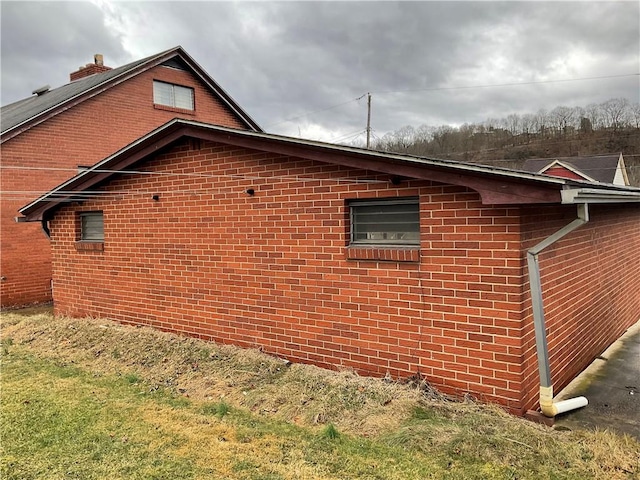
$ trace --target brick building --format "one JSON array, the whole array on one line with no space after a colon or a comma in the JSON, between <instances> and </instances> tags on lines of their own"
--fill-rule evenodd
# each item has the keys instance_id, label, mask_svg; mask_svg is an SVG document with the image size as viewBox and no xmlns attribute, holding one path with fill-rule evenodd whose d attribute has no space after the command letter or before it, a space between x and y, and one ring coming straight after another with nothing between
<instances>
[{"instance_id":1,"label":"brick building","mask_svg":"<svg viewBox=\"0 0 640 480\"><path fill-rule=\"evenodd\" d=\"M55 89L44 87L34 91L32 96L1 108L1 124L2 171L1 180L1 218L0 301L3 306L51 301L51 268L50 245L37 225L17 225L14 219L21 206L74 175L80 166L90 166L175 117L184 118L242 129L261 131L259 127L213 79L180 46L152 56L114 69L105 66L101 55L96 55L92 63L70 74L70 83Z\"/></svg>"},{"instance_id":2,"label":"brick building","mask_svg":"<svg viewBox=\"0 0 640 480\"><path fill-rule=\"evenodd\" d=\"M99 316L242 346L257 347L288 359L333 368L352 368L367 375L405 377L419 372L439 389L456 394L469 393L485 401L497 402L520 414L537 404L546 367L559 390L640 317L640 189L559 178L493 167L370 151L174 119L21 209L26 221L41 222L52 238L56 314ZM532 296L543 301L544 309L532 309ZM530 270L526 258L535 257Z\"/></svg>"}]
</instances>

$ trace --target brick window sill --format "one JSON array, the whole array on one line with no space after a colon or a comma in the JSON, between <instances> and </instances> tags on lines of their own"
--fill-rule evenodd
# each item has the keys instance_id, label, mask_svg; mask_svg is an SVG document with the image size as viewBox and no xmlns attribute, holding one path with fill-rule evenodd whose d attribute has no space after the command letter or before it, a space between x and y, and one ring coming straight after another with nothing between
<instances>
[{"instance_id":1,"label":"brick window sill","mask_svg":"<svg viewBox=\"0 0 640 480\"><path fill-rule=\"evenodd\" d=\"M383 246L351 246L346 249L346 256L348 260L376 261L395 262L412 262L417 263L420 259L420 247L405 247Z\"/></svg>"},{"instance_id":2,"label":"brick window sill","mask_svg":"<svg viewBox=\"0 0 640 480\"><path fill-rule=\"evenodd\" d=\"M185 114L190 115L195 115L195 110L192 110L179 108L163 105L158 104L154 104L154 109L162 110L167 111Z\"/></svg>"},{"instance_id":3,"label":"brick window sill","mask_svg":"<svg viewBox=\"0 0 640 480\"><path fill-rule=\"evenodd\" d=\"M96 242L80 241L76 241L75 246L77 251L88 252L100 252L104 251L104 242Z\"/></svg>"}]
</instances>

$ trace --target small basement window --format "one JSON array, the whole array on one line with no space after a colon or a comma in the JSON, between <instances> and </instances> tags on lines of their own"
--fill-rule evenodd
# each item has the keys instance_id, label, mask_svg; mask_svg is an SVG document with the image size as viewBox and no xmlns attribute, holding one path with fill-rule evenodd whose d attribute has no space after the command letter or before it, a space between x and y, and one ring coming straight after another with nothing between
<instances>
[{"instance_id":1,"label":"small basement window","mask_svg":"<svg viewBox=\"0 0 640 480\"><path fill-rule=\"evenodd\" d=\"M194 91L192 88L154 80L153 83L153 98L154 104L188 110L194 110Z\"/></svg>"},{"instance_id":2,"label":"small basement window","mask_svg":"<svg viewBox=\"0 0 640 480\"><path fill-rule=\"evenodd\" d=\"M399 245L407 246L420 244L419 198L415 197L400 198L364 201L355 201L349 202L351 231L350 241L352 245Z\"/></svg>"},{"instance_id":3,"label":"small basement window","mask_svg":"<svg viewBox=\"0 0 640 480\"><path fill-rule=\"evenodd\" d=\"M84 212L80 214L80 240L87 242L104 242L104 227L103 212Z\"/></svg>"}]
</instances>

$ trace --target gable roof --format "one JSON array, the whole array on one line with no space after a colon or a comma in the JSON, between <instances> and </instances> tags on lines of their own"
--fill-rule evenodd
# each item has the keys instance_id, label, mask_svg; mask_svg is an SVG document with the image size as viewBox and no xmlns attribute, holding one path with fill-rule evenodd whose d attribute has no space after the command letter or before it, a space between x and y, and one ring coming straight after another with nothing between
<instances>
[{"instance_id":1,"label":"gable roof","mask_svg":"<svg viewBox=\"0 0 640 480\"><path fill-rule=\"evenodd\" d=\"M575 173L585 179L591 181L613 184L616 177L616 173L622 156L620 153L615 155L611 155L580 157L565 157L548 159L529 159L524 162L522 169L531 172L543 173L555 166L560 166ZM624 168L624 162L621 167Z\"/></svg>"},{"instance_id":2,"label":"gable roof","mask_svg":"<svg viewBox=\"0 0 640 480\"><path fill-rule=\"evenodd\" d=\"M21 209L20 213L26 217L20 221L38 221L49 218L56 209L66 202L82 199L82 192L91 191L99 195L95 189L112 177L159 153L182 138L194 138L273 153L389 174L391 176L430 180L441 183L464 186L479 192L484 204L509 205L563 203L617 203L640 202L640 188L609 185L554 177L499 167L385 152L332 144L271 134L233 129L204 123L180 119L174 119L82 172Z\"/></svg>"},{"instance_id":3,"label":"gable roof","mask_svg":"<svg viewBox=\"0 0 640 480\"><path fill-rule=\"evenodd\" d=\"M104 72L84 77L57 88L48 91L40 95L35 95L2 107L0 120L2 141L3 142L42 122L74 105L94 96L130 78L161 64L170 61L178 62L186 67L192 72L228 107L241 119L249 129L261 132L261 127L210 77L208 73L193 60L182 47L178 46L165 51Z\"/></svg>"}]
</instances>

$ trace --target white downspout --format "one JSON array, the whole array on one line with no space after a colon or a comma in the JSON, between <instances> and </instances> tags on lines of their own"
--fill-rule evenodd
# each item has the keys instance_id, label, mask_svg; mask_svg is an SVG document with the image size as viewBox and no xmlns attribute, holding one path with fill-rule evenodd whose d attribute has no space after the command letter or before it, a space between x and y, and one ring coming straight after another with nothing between
<instances>
[{"instance_id":1,"label":"white downspout","mask_svg":"<svg viewBox=\"0 0 640 480\"><path fill-rule=\"evenodd\" d=\"M527 251L528 270L534 321L536 343L540 380L540 405L542 413L548 417L554 417L558 414L586 406L589 402L584 396L553 403L553 386L551 382L551 378L547 340L538 254L543 250L560 239L589 221L588 203L578 204L578 218L555 233L545 239Z\"/></svg>"}]
</instances>

